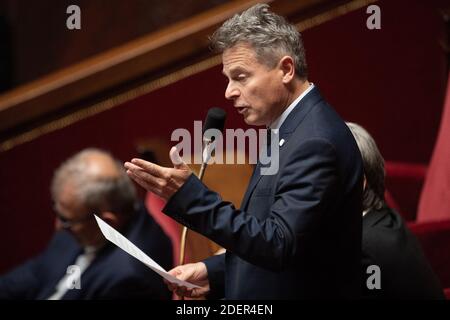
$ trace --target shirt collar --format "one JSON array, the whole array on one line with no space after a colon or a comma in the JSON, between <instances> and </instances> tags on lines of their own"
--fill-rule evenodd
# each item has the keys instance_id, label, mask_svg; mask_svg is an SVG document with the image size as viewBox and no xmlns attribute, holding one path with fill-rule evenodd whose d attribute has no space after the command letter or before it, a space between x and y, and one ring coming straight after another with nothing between
<instances>
[{"instance_id":1,"label":"shirt collar","mask_svg":"<svg viewBox=\"0 0 450 320\"><path fill-rule=\"evenodd\" d=\"M280 129L280 128L285 120L295 107L301 100L307 94L314 88L314 84L312 83L311 82L310 86L291 103L288 108L286 108L284 112L281 115L281 116L271 123L269 126L270 129Z\"/></svg>"},{"instance_id":2,"label":"shirt collar","mask_svg":"<svg viewBox=\"0 0 450 320\"><path fill-rule=\"evenodd\" d=\"M100 249L99 247L91 246L86 246L82 249L84 249L84 253L87 254L94 254Z\"/></svg>"}]
</instances>

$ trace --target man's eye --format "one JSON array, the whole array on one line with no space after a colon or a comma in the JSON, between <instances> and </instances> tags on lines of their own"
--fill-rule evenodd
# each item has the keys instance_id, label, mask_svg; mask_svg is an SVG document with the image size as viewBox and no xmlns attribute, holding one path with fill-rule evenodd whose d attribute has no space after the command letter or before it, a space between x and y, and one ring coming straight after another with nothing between
<instances>
[{"instance_id":1,"label":"man's eye","mask_svg":"<svg viewBox=\"0 0 450 320\"><path fill-rule=\"evenodd\" d=\"M247 75L243 74L241 74L236 78L240 81L245 80L247 77Z\"/></svg>"}]
</instances>

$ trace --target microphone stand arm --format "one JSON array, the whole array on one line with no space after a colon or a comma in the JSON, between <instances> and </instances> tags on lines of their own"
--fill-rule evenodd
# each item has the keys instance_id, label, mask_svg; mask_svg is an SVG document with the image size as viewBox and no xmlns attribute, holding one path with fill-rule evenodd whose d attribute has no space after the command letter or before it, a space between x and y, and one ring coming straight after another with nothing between
<instances>
[{"instance_id":1,"label":"microphone stand arm","mask_svg":"<svg viewBox=\"0 0 450 320\"><path fill-rule=\"evenodd\" d=\"M188 230L187 226L183 226L181 237L180 249L180 253L179 264L181 265L185 264L185 255L186 241ZM202 163L198 176L199 180L202 181L207 165L208 159L205 160L203 156L202 157ZM210 146L211 142L207 142L206 147L207 148Z\"/></svg>"}]
</instances>

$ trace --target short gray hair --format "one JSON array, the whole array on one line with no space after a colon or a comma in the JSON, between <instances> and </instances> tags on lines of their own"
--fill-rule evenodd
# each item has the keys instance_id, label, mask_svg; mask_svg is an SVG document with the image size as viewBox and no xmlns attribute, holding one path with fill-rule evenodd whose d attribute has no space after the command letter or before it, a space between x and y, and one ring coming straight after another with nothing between
<instances>
[{"instance_id":1,"label":"short gray hair","mask_svg":"<svg viewBox=\"0 0 450 320\"><path fill-rule=\"evenodd\" d=\"M115 159L107 152L99 149L89 148L82 151L76 154L61 164L54 174L51 186L51 190L53 201L57 201L62 188L66 183L70 183L74 188L77 199L80 203L93 212L110 211L116 214L131 214L135 210L137 203L136 191L134 186L125 171L121 163ZM110 159L117 171L117 175L108 175L90 174L88 169L89 163L88 158L93 155L99 155L104 156Z\"/></svg>"},{"instance_id":2,"label":"short gray hair","mask_svg":"<svg viewBox=\"0 0 450 320\"><path fill-rule=\"evenodd\" d=\"M366 186L363 193L363 210L368 210L373 208L379 210L385 205L384 195L385 189L385 177L384 160L372 136L362 127L358 124L347 122L347 125L350 129L356 141L362 157L365 177L366 181Z\"/></svg>"},{"instance_id":3,"label":"short gray hair","mask_svg":"<svg viewBox=\"0 0 450 320\"><path fill-rule=\"evenodd\" d=\"M224 23L211 37L211 47L216 52L221 53L227 49L232 47L239 43L246 43L251 45L254 50L259 61L273 68L285 54L292 57L294 61L297 77L306 79L307 75L307 67L304 48L300 34L294 26L290 24L282 17L270 11L268 4L258 4L237 15L235 15Z\"/></svg>"}]
</instances>

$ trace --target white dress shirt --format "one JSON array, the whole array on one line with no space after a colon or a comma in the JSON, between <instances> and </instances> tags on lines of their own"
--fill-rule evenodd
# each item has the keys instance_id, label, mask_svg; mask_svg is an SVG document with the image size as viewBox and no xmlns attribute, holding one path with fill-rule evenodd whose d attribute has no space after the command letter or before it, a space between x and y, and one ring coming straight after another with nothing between
<instances>
[{"instance_id":1,"label":"white dress shirt","mask_svg":"<svg viewBox=\"0 0 450 320\"><path fill-rule=\"evenodd\" d=\"M89 266L95 258L97 249L94 247L85 247L83 253L78 256L74 264L78 267L80 272L75 275L81 277L81 275ZM78 290L74 288L72 289L70 285L74 280L80 281L80 279L73 279L74 274L66 273L63 277L58 283L56 287L56 291L51 296L46 299L49 300L60 300L66 293L69 289L74 290ZM80 283L80 284L82 288L82 283Z\"/></svg>"}]
</instances>

